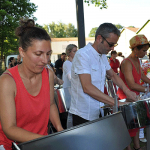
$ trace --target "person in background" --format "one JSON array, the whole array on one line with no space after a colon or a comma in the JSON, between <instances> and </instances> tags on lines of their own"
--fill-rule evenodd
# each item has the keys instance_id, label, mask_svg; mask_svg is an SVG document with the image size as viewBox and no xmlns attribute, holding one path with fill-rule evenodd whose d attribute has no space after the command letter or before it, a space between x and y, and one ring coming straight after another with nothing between
<instances>
[{"instance_id":1,"label":"person in background","mask_svg":"<svg viewBox=\"0 0 150 150\"><path fill-rule=\"evenodd\" d=\"M123 57L122 52L118 52L117 55L116 59L118 59L121 65L122 60L123 62L124 56Z\"/></svg>"},{"instance_id":2,"label":"person in background","mask_svg":"<svg viewBox=\"0 0 150 150\"><path fill-rule=\"evenodd\" d=\"M123 61L121 64L120 76L130 91L132 91L138 95L141 93L139 92L147 92L147 87L142 86L140 83L140 79L142 79L145 83L149 83L150 85L150 81L141 70L141 68L139 58L143 58L147 52L149 45L147 38L146 39L145 35L140 34L135 36L130 39L130 47L132 51L130 55L125 59ZM135 129L130 129L129 132L131 137L133 137L134 145L134 149L137 150L141 150L139 142L139 129L137 128ZM126 97L125 93L119 88L117 93L120 99L125 99ZM131 150L130 144L127 148L127 150Z\"/></svg>"},{"instance_id":3,"label":"person in background","mask_svg":"<svg viewBox=\"0 0 150 150\"><path fill-rule=\"evenodd\" d=\"M74 126L90 121L94 120L99 118L100 114L104 117L104 113L102 108L104 105L104 103L108 104L112 106L114 105L114 99L105 94L104 93L104 88L106 72L108 74L115 84L117 84L127 95L129 97L134 101L136 101L136 94L132 92L128 89L120 78L111 68L108 61L106 55L106 54L110 53L108 52L115 49L114 48L117 44L120 34L120 32L113 24L109 23L102 23L98 28L95 35L95 40L93 44L91 43L82 48L77 51L72 62L71 75L71 104L70 108L69 113L71 113L73 117L73 126Z\"/></svg>"},{"instance_id":4,"label":"person in background","mask_svg":"<svg viewBox=\"0 0 150 150\"><path fill-rule=\"evenodd\" d=\"M141 67L144 74L150 79L150 52L148 55L149 60L148 60L143 63L141 63ZM144 135L144 128L140 128L139 133L139 138L141 142L147 142L147 140ZM143 85L144 87L145 84L141 79L141 85Z\"/></svg>"},{"instance_id":5,"label":"person in background","mask_svg":"<svg viewBox=\"0 0 150 150\"><path fill-rule=\"evenodd\" d=\"M69 111L71 99L71 73L72 61L74 57L77 50L77 46L73 44L69 44L66 48L66 54L68 57L68 59L64 62L63 67L63 82L64 80L63 86L65 94L65 98L67 110L68 109ZM72 125L72 117L70 113L68 115L67 124L67 128L71 127Z\"/></svg>"},{"instance_id":6,"label":"person in background","mask_svg":"<svg viewBox=\"0 0 150 150\"><path fill-rule=\"evenodd\" d=\"M120 63L118 59L116 59L117 55L117 53L114 49L112 52L111 50L111 57L109 61L110 61L110 65L114 72L118 74L119 72Z\"/></svg>"},{"instance_id":7,"label":"person in background","mask_svg":"<svg viewBox=\"0 0 150 150\"><path fill-rule=\"evenodd\" d=\"M62 72L63 74L62 67L66 57L66 53L62 53L61 56L61 58L56 61L55 64L56 72L56 76L61 79L62 79Z\"/></svg>"},{"instance_id":8,"label":"person in background","mask_svg":"<svg viewBox=\"0 0 150 150\"><path fill-rule=\"evenodd\" d=\"M51 67L54 73L56 72L54 66L51 62L51 60L49 60L48 65L50 67Z\"/></svg>"},{"instance_id":9,"label":"person in background","mask_svg":"<svg viewBox=\"0 0 150 150\"><path fill-rule=\"evenodd\" d=\"M48 62L50 57L51 49L51 39L47 32L43 29L35 26L34 20L29 19L27 20L21 20L20 23L21 24L16 30L16 35L19 36L19 52L24 61L21 64L7 70L1 75L0 80L0 146L7 150L11 150L12 142L20 143L32 140L47 135L47 133L49 119L57 131L62 131L63 129L61 125L57 108L54 101L54 74L50 69L46 69L45 66Z\"/></svg>"},{"instance_id":10,"label":"person in background","mask_svg":"<svg viewBox=\"0 0 150 150\"><path fill-rule=\"evenodd\" d=\"M20 54L18 54L17 59L17 63L18 65L22 63Z\"/></svg>"},{"instance_id":11,"label":"person in background","mask_svg":"<svg viewBox=\"0 0 150 150\"><path fill-rule=\"evenodd\" d=\"M17 65L16 59L14 57L10 57L9 60L10 64L9 62L9 67L7 68L11 68Z\"/></svg>"},{"instance_id":12,"label":"person in background","mask_svg":"<svg viewBox=\"0 0 150 150\"><path fill-rule=\"evenodd\" d=\"M46 68L51 69L53 71L54 77L54 85L59 84L57 85L62 85L63 84L63 80L59 79L55 74L55 70L53 66L52 67L51 63L52 65L51 60L49 60L47 66L46 64ZM51 49L50 56L51 58L52 51Z\"/></svg>"},{"instance_id":13,"label":"person in background","mask_svg":"<svg viewBox=\"0 0 150 150\"><path fill-rule=\"evenodd\" d=\"M71 90L71 72L72 62L74 57L77 50L77 46L73 44L69 44L66 48L66 54L68 57L68 59L64 62L63 67L63 82L64 80L63 86L65 94L65 95L66 102L67 106L68 111L70 107L71 96L71 92L70 94Z\"/></svg>"}]
</instances>

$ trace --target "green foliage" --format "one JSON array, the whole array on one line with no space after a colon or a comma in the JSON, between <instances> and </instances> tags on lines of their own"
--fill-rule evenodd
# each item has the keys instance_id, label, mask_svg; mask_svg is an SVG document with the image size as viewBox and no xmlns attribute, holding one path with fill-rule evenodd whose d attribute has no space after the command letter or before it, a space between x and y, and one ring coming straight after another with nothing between
<instances>
[{"instance_id":1,"label":"green foliage","mask_svg":"<svg viewBox=\"0 0 150 150\"><path fill-rule=\"evenodd\" d=\"M23 17L28 17L35 19L32 14L36 11L37 5L36 7L34 3L30 3L30 0L0 0L0 43L1 59L4 54L5 56L11 53L13 53L17 50L18 46L17 37L16 37L14 32L16 27L19 25L19 19Z\"/></svg>"},{"instance_id":2,"label":"green foliage","mask_svg":"<svg viewBox=\"0 0 150 150\"><path fill-rule=\"evenodd\" d=\"M89 37L95 37L95 34L98 27L94 27L96 28L92 28L89 34Z\"/></svg>"},{"instance_id":3,"label":"green foliage","mask_svg":"<svg viewBox=\"0 0 150 150\"><path fill-rule=\"evenodd\" d=\"M47 31L51 38L58 38L73 37L77 37L77 29L75 29L74 24L73 26L70 22L68 25L61 22L60 21L57 25L55 22L50 23L52 24L44 25L43 28Z\"/></svg>"},{"instance_id":4,"label":"green foliage","mask_svg":"<svg viewBox=\"0 0 150 150\"><path fill-rule=\"evenodd\" d=\"M133 26L127 26L131 28L136 28Z\"/></svg>"},{"instance_id":5,"label":"green foliage","mask_svg":"<svg viewBox=\"0 0 150 150\"><path fill-rule=\"evenodd\" d=\"M90 6L90 4L95 4L95 7L99 7L100 5L100 9L104 9L103 8L107 9L108 6L107 5L106 0L84 0L85 3L88 3L88 6Z\"/></svg>"},{"instance_id":6,"label":"green foliage","mask_svg":"<svg viewBox=\"0 0 150 150\"><path fill-rule=\"evenodd\" d=\"M122 25L118 24L115 25L114 23L114 25L120 30L124 27Z\"/></svg>"}]
</instances>

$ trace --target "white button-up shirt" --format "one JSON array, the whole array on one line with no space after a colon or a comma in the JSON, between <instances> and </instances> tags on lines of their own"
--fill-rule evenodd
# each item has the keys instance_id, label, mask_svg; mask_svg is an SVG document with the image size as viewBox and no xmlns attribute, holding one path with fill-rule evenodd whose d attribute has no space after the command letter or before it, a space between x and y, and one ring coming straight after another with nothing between
<instances>
[{"instance_id":1,"label":"white button-up shirt","mask_svg":"<svg viewBox=\"0 0 150 150\"><path fill-rule=\"evenodd\" d=\"M84 93L83 90L78 74L90 74L91 76L91 80L92 84L96 87L102 92L104 92L104 88L106 71L111 69L109 63L105 54L99 54L92 46L90 42L89 44L85 46L85 47L78 50L75 55L72 63L71 76L71 100L70 113L77 115L87 120L94 120L99 118L100 110L101 112L100 107L104 105L104 103L98 101L93 98L87 94Z\"/></svg>"}]
</instances>

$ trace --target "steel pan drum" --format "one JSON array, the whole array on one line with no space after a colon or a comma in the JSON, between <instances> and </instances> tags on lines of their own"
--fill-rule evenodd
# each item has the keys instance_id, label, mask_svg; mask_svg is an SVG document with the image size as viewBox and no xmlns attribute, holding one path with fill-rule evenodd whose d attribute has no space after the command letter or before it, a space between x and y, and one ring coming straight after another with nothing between
<instances>
[{"instance_id":1,"label":"steel pan drum","mask_svg":"<svg viewBox=\"0 0 150 150\"><path fill-rule=\"evenodd\" d=\"M126 146L130 144L131 140L128 131L121 113L117 113L99 119L82 124L50 135L30 141L22 143L18 145L19 149L24 150L123 150ZM15 147L14 148L15 150L19 150Z\"/></svg>"},{"instance_id":2,"label":"steel pan drum","mask_svg":"<svg viewBox=\"0 0 150 150\"><path fill-rule=\"evenodd\" d=\"M128 129L132 129L146 126L150 125L150 98L142 100L136 102L132 102L128 104L121 106L119 106L118 110L122 112L123 117L126 123Z\"/></svg>"},{"instance_id":3,"label":"steel pan drum","mask_svg":"<svg viewBox=\"0 0 150 150\"><path fill-rule=\"evenodd\" d=\"M54 94L54 98L59 111L59 113L68 112L66 105L65 97L64 90L63 88L58 88L60 89L55 89Z\"/></svg>"},{"instance_id":4,"label":"steel pan drum","mask_svg":"<svg viewBox=\"0 0 150 150\"><path fill-rule=\"evenodd\" d=\"M116 94L116 92L117 92L115 87L114 86L113 81L106 78L105 82L105 86L107 90L107 92L109 96L114 98Z\"/></svg>"}]
</instances>

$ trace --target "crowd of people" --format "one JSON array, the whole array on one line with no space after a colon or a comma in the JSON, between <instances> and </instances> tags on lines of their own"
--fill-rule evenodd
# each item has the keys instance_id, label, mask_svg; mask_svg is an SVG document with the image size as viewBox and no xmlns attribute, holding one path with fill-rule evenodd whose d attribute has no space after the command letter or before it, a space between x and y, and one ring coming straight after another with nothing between
<instances>
[{"instance_id":1,"label":"crowd of people","mask_svg":"<svg viewBox=\"0 0 150 150\"><path fill-rule=\"evenodd\" d=\"M58 132L63 130L59 116L58 110L54 101L54 85L57 84L62 85L65 93L65 99L68 112L67 128L100 118L100 117L104 117L103 105L108 104L111 108L115 104L113 98L104 93L104 87L106 75L110 78L119 89L117 93L120 99L128 99L132 102L137 102L137 97L141 92L146 93L148 89L140 83L140 79L145 83L150 84L150 79L143 73L139 59L145 56L149 47L149 43L145 35L137 35L131 38L129 42L130 44L131 54L125 59L121 52L117 53L114 49L120 36L120 31L111 23L104 23L99 26L96 32L94 43L89 43L84 47L78 50L76 45L70 43L66 48L66 52L62 53L59 59L55 62L55 66L51 65L50 57L52 53L51 46L51 38L44 29L35 26L34 20L30 19L27 20L20 20L21 25L16 30L16 35L19 36L19 56L23 58L21 64L21 59L18 58L18 62L15 63L14 57L10 59L9 69L8 69L0 76L0 150L10 150L13 141L20 143L42 137L48 134L48 126L49 120ZM129 130L130 136L133 137L134 145L134 150L141 150L139 142L139 128ZM108 60L106 56L111 50L111 58ZM118 101L119 105L127 104L130 102L122 102ZM126 149L131 150L130 144Z\"/></svg>"},{"instance_id":2,"label":"crowd of people","mask_svg":"<svg viewBox=\"0 0 150 150\"><path fill-rule=\"evenodd\" d=\"M8 61L9 61L9 65L8 68L11 68L22 63L20 54L17 55L17 59L16 61L15 57L10 57Z\"/></svg>"}]
</instances>

